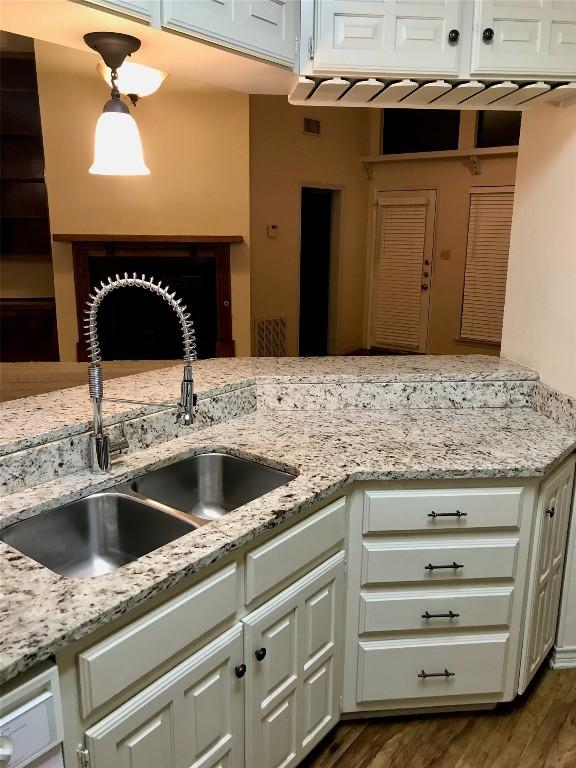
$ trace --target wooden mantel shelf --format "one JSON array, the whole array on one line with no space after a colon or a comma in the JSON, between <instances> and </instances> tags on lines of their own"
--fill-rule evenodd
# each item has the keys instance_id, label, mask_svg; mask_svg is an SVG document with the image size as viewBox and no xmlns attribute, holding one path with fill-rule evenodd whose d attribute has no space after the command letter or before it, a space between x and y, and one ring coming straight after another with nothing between
<instances>
[{"instance_id":1,"label":"wooden mantel shelf","mask_svg":"<svg viewBox=\"0 0 576 768\"><path fill-rule=\"evenodd\" d=\"M52 235L53 241L62 242L116 242L114 243L125 242L178 243L239 243L243 242L243 235L148 235L118 234L77 234L57 233Z\"/></svg>"}]
</instances>

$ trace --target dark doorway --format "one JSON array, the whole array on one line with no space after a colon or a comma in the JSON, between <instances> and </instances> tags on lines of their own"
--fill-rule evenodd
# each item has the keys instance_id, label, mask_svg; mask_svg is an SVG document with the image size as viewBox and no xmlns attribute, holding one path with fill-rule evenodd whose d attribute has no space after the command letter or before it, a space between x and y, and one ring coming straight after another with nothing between
<instances>
[{"instance_id":1,"label":"dark doorway","mask_svg":"<svg viewBox=\"0 0 576 768\"><path fill-rule=\"evenodd\" d=\"M330 261L331 251L333 194L332 190L303 187L301 199L301 242L300 265L300 306L299 351L300 356L320 356L328 354L328 340L330 305Z\"/></svg>"}]
</instances>

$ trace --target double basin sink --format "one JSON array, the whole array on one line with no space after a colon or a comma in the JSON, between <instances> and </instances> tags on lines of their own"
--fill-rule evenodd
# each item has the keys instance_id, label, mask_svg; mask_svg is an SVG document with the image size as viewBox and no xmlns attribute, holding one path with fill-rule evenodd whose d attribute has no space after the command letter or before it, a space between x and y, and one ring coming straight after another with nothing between
<instances>
[{"instance_id":1,"label":"double basin sink","mask_svg":"<svg viewBox=\"0 0 576 768\"><path fill-rule=\"evenodd\" d=\"M0 532L0 539L61 576L87 578L111 572L211 521L222 517L232 510L292 480L295 475L252 461L225 454L205 453L187 458L153 471L101 493L97 493L63 506L49 510L9 526Z\"/></svg>"}]
</instances>

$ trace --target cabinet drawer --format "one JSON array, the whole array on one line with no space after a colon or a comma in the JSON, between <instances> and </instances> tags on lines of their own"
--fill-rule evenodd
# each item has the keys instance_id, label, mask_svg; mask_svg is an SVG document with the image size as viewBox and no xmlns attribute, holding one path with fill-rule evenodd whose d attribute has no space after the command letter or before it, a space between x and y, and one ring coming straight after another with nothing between
<instances>
[{"instance_id":1,"label":"cabinet drawer","mask_svg":"<svg viewBox=\"0 0 576 768\"><path fill-rule=\"evenodd\" d=\"M503 488L499 489L456 489L400 491L366 491L364 497L363 533L405 531L416 530L420 531L461 530L480 528L519 528L523 488Z\"/></svg>"},{"instance_id":2,"label":"cabinet drawer","mask_svg":"<svg viewBox=\"0 0 576 768\"><path fill-rule=\"evenodd\" d=\"M235 614L237 606L237 566L233 564L102 641L78 656L82 709L84 716L116 695L225 620Z\"/></svg>"},{"instance_id":3,"label":"cabinet drawer","mask_svg":"<svg viewBox=\"0 0 576 768\"><path fill-rule=\"evenodd\" d=\"M367 641L359 643L359 662L357 696L358 702L364 702L403 699L403 700L432 698L436 699L449 696L499 694L503 689L506 654L509 641L508 633L501 634L471 635L448 638L444 637L389 641ZM443 674L439 677L427 677L422 675L428 675ZM451 676L443 676L446 669Z\"/></svg>"},{"instance_id":4,"label":"cabinet drawer","mask_svg":"<svg viewBox=\"0 0 576 768\"><path fill-rule=\"evenodd\" d=\"M401 540L393 539L363 542L362 563L362 585L371 584L420 581L428 583L445 580L458 581L473 579L493 579L510 578L514 575L519 541L517 537L484 539L459 538L441 539L429 537L424 539Z\"/></svg>"},{"instance_id":5,"label":"cabinet drawer","mask_svg":"<svg viewBox=\"0 0 576 768\"><path fill-rule=\"evenodd\" d=\"M345 533L345 512L346 500L342 498L313 515L303 522L248 554L246 558L246 601L250 602L254 599L316 559L343 540Z\"/></svg>"},{"instance_id":6,"label":"cabinet drawer","mask_svg":"<svg viewBox=\"0 0 576 768\"><path fill-rule=\"evenodd\" d=\"M509 626L512 605L513 586L504 587L460 587L393 590L360 594L360 607L359 632L363 633L424 630L429 629L457 629L461 628Z\"/></svg>"}]
</instances>

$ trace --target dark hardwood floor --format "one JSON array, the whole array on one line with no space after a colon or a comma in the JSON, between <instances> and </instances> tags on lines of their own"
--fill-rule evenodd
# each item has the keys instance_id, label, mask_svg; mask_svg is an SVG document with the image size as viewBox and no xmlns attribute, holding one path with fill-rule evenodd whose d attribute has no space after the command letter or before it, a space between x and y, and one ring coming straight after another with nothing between
<instances>
[{"instance_id":1,"label":"dark hardwood floor","mask_svg":"<svg viewBox=\"0 0 576 768\"><path fill-rule=\"evenodd\" d=\"M302 768L576 768L576 670L553 670L546 667L526 693L512 702L484 712L388 718L342 722L315 750L302 764Z\"/></svg>"}]
</instances>

